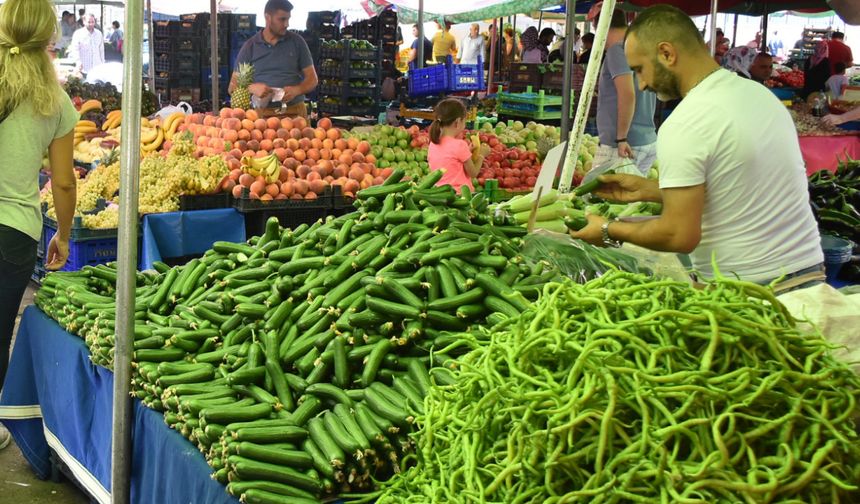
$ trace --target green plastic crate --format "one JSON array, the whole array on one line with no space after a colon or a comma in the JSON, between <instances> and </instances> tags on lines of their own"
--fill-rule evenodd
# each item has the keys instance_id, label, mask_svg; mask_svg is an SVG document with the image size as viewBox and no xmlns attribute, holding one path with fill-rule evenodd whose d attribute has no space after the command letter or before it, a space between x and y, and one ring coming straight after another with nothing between
<instances>
[{"instance_id":1,"label":"green plastic crate","mask_svg":"<svg viewBox=\"0 0 860 504\"><path fill-rule=\"evenodd\" d=\"M497 112L502 115L527 118L536 120L555 119L561 119L563 102L561 96L549 95L542 90L535 93L529 85L524 93L510 93L500 90L497 95ZM575 95L571 91L570 114L574 112Z\"/></svg>"}]
</instances>

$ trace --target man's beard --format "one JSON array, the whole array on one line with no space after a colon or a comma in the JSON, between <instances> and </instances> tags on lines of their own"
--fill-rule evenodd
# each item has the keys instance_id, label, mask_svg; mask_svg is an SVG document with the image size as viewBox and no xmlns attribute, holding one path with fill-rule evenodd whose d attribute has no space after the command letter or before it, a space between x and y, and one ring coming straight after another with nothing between
<instances>
[{"instance_id":1,"label":"man's beard","mask_svg":"<svg viewBox=\"0 0 860 504\"><path fill-rule=\"evenodd\" d=\"M662 65L655 58L653 62L654 68L654 78L652 84L645 89L655 92L659 100L666 102L681 98L680 81L677 76L668 70Z\"/></svg>"}]
</instances>

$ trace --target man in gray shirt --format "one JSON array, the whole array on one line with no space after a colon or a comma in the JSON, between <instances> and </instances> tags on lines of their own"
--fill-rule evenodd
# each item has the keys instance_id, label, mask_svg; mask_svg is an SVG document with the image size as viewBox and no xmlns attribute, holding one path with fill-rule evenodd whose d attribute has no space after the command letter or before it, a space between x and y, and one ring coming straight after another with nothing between
<instances>
[{"instance_id":1,"label":"man in gray shirt","mask_svg":"<svg viewBox=\"0 0 860 504\"><path fill-rule=\"evenodd\" d=\"M612 15L609 32L607 36L605 56L600 75L598 89L597 124L600 145L593 161L593 166L626 158L632 158L640 173L646 176L656 157L656 132L654 121L656 98L654 93L641 91L625 56L623 44L627 26L626 18L622 11L616 9ZM596 27L597 18L593 20Z\"/></svg>"},{"instance_id":2,"label":"man in gray shirt","mask_svg":"<svg viewBox=\"0 0 860 504\"><path fill-rule=\"evenodd\" d=\"M307 108L305 104L305 95L315 89L318 83L318 79L307 43L297 34L288 31L289 21L293 6L288 0L269 0L264 8L266 27L244 43L237 57L236 64L248 63L254 66L254 83L249 86L250 93L260 99L278 99L287 106L286 114L307 117ZM229 87L229 92L233 92L237 84L237 76L235 68ZM279 97L283 90L283 98Z\"/></svg>"}]
</instances>

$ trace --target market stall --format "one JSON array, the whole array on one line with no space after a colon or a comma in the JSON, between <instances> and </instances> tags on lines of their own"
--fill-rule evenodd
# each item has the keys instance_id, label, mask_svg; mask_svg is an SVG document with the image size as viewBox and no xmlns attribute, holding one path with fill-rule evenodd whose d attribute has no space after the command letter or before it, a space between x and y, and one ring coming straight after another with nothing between
<instances>
[{"instance_id":1,"label":"market stall","mask_svg":"<svg viewBox=\"0 0 860 504\"><path fill-rule=\"evenodd\" d=\"M100 124L78 123L77 152L103 156L113 141L122 146L122 163L100 162L79 185L83 213L94 226L111 218L117 225L118 262L48 275L22 321L0 414L38 473L45 476L52 450L98 501L310 503L332 498L398 503L424 496L428 502L592 500L595 496L652 501L772 500L782 498L808 502L852 502L860 498L858 435L850 420L859 412L860 377L829 352L825 334L799 324L768 288L721 275L697 289L675 255L593 247L566 235L583 227L588 214L633 222L651 219L663 210L658 203L611 204L592 194L600 182L581 183L597 145L582 132L610 19L602 15L569 148L559 147L561 131L539 122L485 122L462 136L489 151L472 186L438 186L443 171L428 169L426 130L381 125L349 129L242 106L142 119L138 88L123 95L124 115L106 113ZM852 198L859 164L813 178L816 205L840 208L815 211L822 229L852 240L860 221ZM178 212L184 201L208 202L225 199L231 208ZM143 271L137 271L137 225L143 212ZM351 44L326 48L344 56L377 49ZM199 255L173 268L158 260L158 255ZM94 201L113 200L112 215ZM178 238L194 230L193 247Z\"/></svg>"}]
</instances>

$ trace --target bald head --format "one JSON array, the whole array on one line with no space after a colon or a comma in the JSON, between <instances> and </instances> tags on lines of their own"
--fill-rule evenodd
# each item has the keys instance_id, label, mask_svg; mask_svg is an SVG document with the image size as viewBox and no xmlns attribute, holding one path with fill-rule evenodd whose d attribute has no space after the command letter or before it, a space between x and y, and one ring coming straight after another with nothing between
<instances>
[{"instance_id":1,"label":"bald head","mask_svg":"<svg viewBox=\"0 0 860 504\"><path fill-rule=\"evenodd\" d=\"M644 55L651 57L656 54L661 43L667 43L672 45L676 51L695 54L700 53L707 53L707 48L701 34L689 16L679 9L669 5L658 5L649 8L640 13L629 27L627 33L627 39L635 39L636 50L643 51Z\"/></svg>"}]
</instances>

